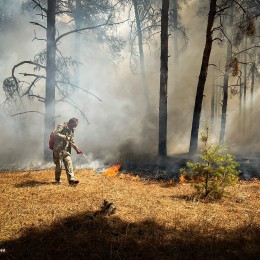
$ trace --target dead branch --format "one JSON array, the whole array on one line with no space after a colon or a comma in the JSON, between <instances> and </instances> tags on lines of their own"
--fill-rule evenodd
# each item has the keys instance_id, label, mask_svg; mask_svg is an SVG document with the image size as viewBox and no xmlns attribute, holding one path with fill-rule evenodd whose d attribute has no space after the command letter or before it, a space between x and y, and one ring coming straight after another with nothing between
<instances>
[{"instance_id":1,"label":"dead branch","mask_svg":"<svg viewBox=\"0 0 260 260\"><path fill-rule=\"evenodd\" d=\"M223 41L221 38L217 37L213 39L212 42L216 41L214 40L219 40L220 42L224 42Z\"/></svg>"},{"instance_id":2,"label":"dead branch","mask_svg":"<svg viewBox=\"0 0 260 260\"><path fill-rule=\"evenodd\" d=\"M108 24L108 22L111 17L111 15L106 22L102 24L94 26L86 27L82 28L78 28L74 30L67 32L63 34L58 37L57 36L56 43L62 38L70 34L75 33L86 30L98 28Z\"/></svg>"},{"instance_id":3,"label":"dead branch","mask_svg":"<svg viewBox=\"0 0 260 260\"><path fill-rule=\"evenodd\" d=\"M45 102L45 98L38 95L32 94L28 94L29 97L34 97L39 99L37 100L44 103Z\"/></svg>"},{"instance_id":4,"label":"dead branch","mask_svg":"<svg viewBox=\"0 0 260 260\"><path fill-rule=\"evenodd\" d=\"M43 77L38 77L36 78L35 78L28 88L26 92L22 95L22 97L26 95L27 93L28 95L31 89L37 81L41 79ZM45 76L44 78L46 78Z\"/></svg>"},{"instance_id":5,"label":"dead branch","mask_svg":"<svg viewBox=\"0 0 260 260\"><path fill-rule=\"evenodd\" d=\"M47 30L47 26L46 28L45 26L35 22L30 22L31 24L36 25L45 29L46 30Z\"/></svg>"},{"instance_id":6,"label":"dead branch","mask_svg":"<svg viewBox=\"0 0 260 260\"><path fill-rule=\"evenodd\" d=\"M90 124L89 121L81 109L79 108L71 102L67 100L62 99L56 102L65 102L69 104L79 111L83 117L84 117L88 124Z\"/></svg>"},{"instance_id":7,"label":"dead branch","mask_svg":"<svg viewBox=\"0 0 260 260\"><path fill-rule=\"evenodd\" d=\"M86 120L89 125L89 122L87 118L81 109L75 104L74 104L73 100L71 100L66 96L68 95L64 94L62 90L57 86L58 89L63 97L63 98L58 101L56 101L57 103L60 102L65 102L69 104L79 111L81 114ZM71 101L66 100L64 99L68 99Z\"/></svg>"},{"instance_id":8,"label":"dead branch","mask_svg":"<svg viewBox=\"0 0 260 260\"><path fill-rule=\"evenodd\" d=\"M250 47L239 52L235 53L235 55L238 55L247 51L254 48L259 48L260 46L259 45L255 45L255 46Z\"/></svg>"},{"instance_id":9,"label":"dead branch","mask_svg":"<svg viewBox=\"0 0 260 260\"><path fill-rule=\"evenodd\" d=\"M11 117L12 117L23 114L30 113L38 113L42 115L46 115L44 113L37 111L24 111L26 112L22 112L11 115Z\"/></svg>"},{"instance_id":10,"label":"dead branch","mask_svg":"<svg viewBox=\"0 0 260 260\"><path fill-rule=\"evenodd\" d=\"M15 65L12 69L12 76L15 82L17 89L18 92L18 87L19 85L17 79L14 74L15 74L15 72L16 68L24 64L29 64L41 67L42 68L46 69L46 66L44 66L40 64L30 61L23 61Z\"/></svg>"},{"instance_id":11,"label":"dead branch","mask_svg":"<svg viewBox=\"0 0 260 260\"><path fill-rule=\"evenodd\" d=\"M232 6L227 6L225 7L224 7L216 12L216 14L220 14L221 13L227 9L228 9Z\"/></svg>"},{"instance_id":12,"label":"dead branch","mask_svg":"<svg viewBox=\"0 0 260 260\"><path fill-rule=\"evenodd\" d=\"M14 66L12 70L12 75L14 78L14 73L16 68L24 64L29 64L41 67L42 68L46 69L46 66L44 66L38 63L31 61L23 61L19 63Z\"/></svg>"},{"instance_id":13,"label":"dead branch","mask_svg":"<svg viewBox=\"0 0 260 260\"><path fill-rule=\"evenodd\" d=\"M46 77L42 75L32 74L24 72L25 73L18 73L21 75L26 76L30 76L38 78L46 78Z\"/></svg>"},{"instance_id":14,"label":"dead branch","mask_svg":"<svg viewBox=\"0 0 260 260\"><path fill-rule=\"evenodd\" d=\"M244 13L248 13L247 12L240 3L235 0L231 0L234 2L241 8Z\"/></svg>"},{"instance_id":15,"label":"dead branch","mask_svg":"<svg viewBox=\"0 0 260 260\"><path fill-rule=\"evenodd\" d=\"M44 11L47 15L47 9L43 7L40 3L40 1L37 2L36 0L32 0L35 4L34 10L37 6L42 10L40 11Z\"/></svg>"},{"instance_id":16,"label":"dead branch","mask_svg":"<svg viewBox=\"0 0 260 260\"><path fill-rule=\"evenodd\" d=\"M34 37L32 41L36 40L45 41L46 41L46 39L40 38L38 38L36 33L34 29Z\"/></svg>"},{"instance_id":17,"label":"dead branch","mask_svg":"<svg viewBox=\"0 0 260 260\"><path fill-rule=\"evenodd\" d=\"M70 81L60 70L56 69L67 81L57 81L57 83L66 84L71 86L77 89L79 89L90 95L95 96L93 97L97 98L101 103L102 101L99 97L92 93L70 82Z\"/></svg>"},{"instance_id":18,"label":"dead branch","mask_svg":"<svg viewBox=\"0 0 260 260\"><path fill-rule=\"evenodd\" d=\"M92 29L95 29L103 26L108 25L108 26L121 24L127 21L128 19L124 21L116 23L109 23L109 21L111 17L111 15L110 15L105 23L99 25L87 27L82 28L78 28L76 29L63 34L58 37L57 36L56 43L62 38L68 35L73 33L77 33L81 31Z\"/></svg>"}]
</instances>

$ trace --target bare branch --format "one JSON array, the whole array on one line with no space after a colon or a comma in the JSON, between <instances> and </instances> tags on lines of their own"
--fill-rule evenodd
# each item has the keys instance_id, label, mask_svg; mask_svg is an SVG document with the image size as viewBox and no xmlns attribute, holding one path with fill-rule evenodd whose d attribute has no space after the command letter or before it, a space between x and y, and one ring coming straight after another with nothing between
<instances>
[{"instance_id":1,"label":"bare branch","mask_svg":"<svg viewBox=\"0 0 260 260\"><path fill-rule=\"evenodd\" d=\"M34 29L34 37L32 41L37 40L46 41L46 39L40 38L38 38L36 33Z\"/></svg>"},{"instance_id":2,"label":"bare branch","mask_svg":"<svg viewBox=\"0 0 260 260\"><path fill-rule=\"evenodd\" d=\"M224 42L223 41L221 38L217 37L213 39L212 42L216 41L214 40L219 40L220 42Z\"/></svg>"},{"instance_id":3,"label":"bare branch","mask_svg":"<svg viewBox=\"0 0 260 260\"><path fill-rule=\"evenodd\" d=\"M40 64L30 61L24 61L22 62L21 62L15 65L12 69L12 78L14 79L16 87L16 92L17 92L19 97L20 97L19 90L19 83L16 77L15 76L15 72L16 68L24 64L29 64L41 67L42 68L46 69L46 67Z\"/></svg>"},{"instance_id":4,"label":"bare branch","mask_svg":"<svg viewBox=\"0 0 260 260\"><path fill-rule=\"evenodd\" d=\"M232 6L228 6L226 7L225 7L217 11L216 14L220 14L221 13L227 9L228 9Z\"/></svg>"},{"instance_id":5,"label":"bare branch","mask_svg":"<svg viewBox=\"0 0 260 260\"><path fill-rule=\"evenodd\" d=\"M26 73L18 73L21 75L25 76L29 76L39 78L41 79L42 78L46 79L46 77L42 75L32 74L28 73L24 72Z\"/></svg>"},{"instance_id":6,"label":"bare branch","mask_svg":"<svg viewBox=\"0 0 260 260\"><path fill-rule=\"evenodd\" d=\"M65 102L69 104L79 111L81 114L86 120L88 124L90 124L89 121L85 115L82 111L81 109L80 109L75 105L71 102L70 102L67 100L62 99L56 102Z\"/></svg>"},{"instance_id":7,"label":"bare branch","mask_svg":"<svg viewBox=\"0 0 260 260\"><path fill-rule=\"evenodd\" d=\"M241 8L244 13L248 13L247 12L240 3L235 0L231 0L234 2Z\"/></svg>"},{"instance_id":8,"label":"bare branch","mask_svg":"<svg viewBox=\"0 0 260 260\"><path fill-rule=\"evenodd\" d=\"M30 113L38 113L42 115L46 115L44 113L37 111L24 111L26 112L22 112L11 115L11 117L12 117L23 114Z\"/></svg>"},{"instance_id":9,"label":"bare branch","mask_svg":"<svg viewBox=\"0 0 260 260\"><path fill-rule=\"evenodd\" d=\"M37 100L44 103L45 102L45 98L38 95L32 94L28 94L29 97L35 97L39 99Z\"/></svg>"},{"instance_id":10,"label":"bare branch","mask_svg":"<svg viewBox=\"0 0 260 260\"><path fill-rule=\"evenodd\" d=\"M57 81L57 83L65 84L70 85L75 88L79 89L90 95L95 96L93 97L97 98L101 103L102 101L99 97L92 93L88 91L87 90L77 86L77 85L74 84L70 82L62 81Z\"/></svg>"},{"instance_id":11,"label":"bare branch","mask_svg":"<svg viewBox=\"0 0 260 260\"><path fill-rule=\"evenodd\" d=\"M34 22L30 22L31 24L36 25L45 29L46 31L47 29L48 28L38 23Z\"/></svg>"},{"instance_id":12,"label":"bare branch","mask_svg":"<svg viewBox=\"0 0 260 260\"><path fill-rule=\"evenodd\" d=\"M217 68L217 65L215 64L208 64L209 66L213 66Z\"/></svg>"},{"instance_id":13,"label":"bare branch","mask_svg":"<svg viewBox=\"0 0 260 260\"><path fill-rule=\"evenodd\" d=\"M101 103L102 101L102 100L94 94L74 84L70 82L70 81L66 76L66 75L56 68L57 72L58 72L68 81L57 81L57 83L66 84L78 89L82 90L82 91L86 92L86 93L91 95L98 99Z\"/></svg>"},{"instance_id":14,"label":"bare branch","mask_svg":"<svg viewBox=\"0 0 260 260\"><path fill-rule=\"evenodd\" d=\"M86 27L82 28L78 28L74 30L67 32L63 34L58 37L57 36L56 43L62 38L70 34L79 32L85 30L93 29L101 27L108 24L108 22L111 17L109 17L107 21L103 24L102 24L95 26Z\"/></svg>"},{"instance_id":15,"label":"bare branch","mask_svg":"<svg viewBox=\"0 0 260 260\"><path fill-rule=\"evenodd\" d=\"M12 76L13 76L15 69L20 66L24 64L29 64L41 67L41 68L46 69L46 66L44 66L38 63L31 61L23 61L19 63L14 66L12 70Z\"/></svg>"},{"instance_id":16,"label":"bare branch","mask_svg":"<svg viewBox=\"0 0 260 260\"><path fill-rule=\"evenodd\" d=\"M31 89L34 85L36 82L42 78L46 78L47 77L43 77L39 76L40 77L36 77L30 85L27 90L22 96L22 97L26 95L27 93L28 95Z\"/></svg>"},{"instance_id":17,"label":"bare branch","mask_svg":"<svg viewBox=\"0 0 260 260\"><path fill-rule=\"evenodd\" d=\"M68 35L73 33L77 33L81 31L92 29L94 29L107 25L111 26L112 25L116 25L121 24L127 21L128 19L124 21L116 23L108 23L111 17L110 15L109 17L105 23L99 25L87 27L82 28L78 28L76 29L63 34L58 37L57 36L56 43L62 38Z\"/></svg>"},{"instance_id":18,"label":"bare branch","mask_svg":"<svg viewBox=\"0 0 260 260\"><path fill-rule=\"evenodd\" d=\"M58 89L63 97L63 98L58 101L56 101L57 103L60 102L64 102L68 103L72 106L79 111L86 120L89 125L89 122L85 115L79 107L75 104L74 103L71 99L71 101L67 101L70 100L67 96L68 95L64 94L62 90L57 86ZM69 100L64 100L67 99Z\"/></svg>"},{"instance_id":19,"label":"bare branch","mask_svg":"<svg viewBox=\"0 0 260 260\"><path fill-rule=\"evenodd\" d=\"M228 41L231 46L232 46L232 44L230 40L227 35L221 27L220 30Z\"/></svg>"},{"instance_id":20,"label":"bare branch","mask_svg":"<svg viewBox=\"0 0 260 260\"><path fill-rule=\"evenodd\" d=\"M251 49L258 48L260 47L259 45L255 45L257 46L253 46L243 50L239 52L235 53L235 55L238 55L247 51Z\"/></svg>"},{"instance_id":21,"label":"bare branch","mask_svg":"<svg viewBox=\"0 0 260 260\"><path fill-rule=\"evenodd\" d=\"M34 8L38 6L39 8L47 14L47 9L42 6L39 1L37 2L36 0L32 0L36 5Z\"/></svg>"}]
</instances>

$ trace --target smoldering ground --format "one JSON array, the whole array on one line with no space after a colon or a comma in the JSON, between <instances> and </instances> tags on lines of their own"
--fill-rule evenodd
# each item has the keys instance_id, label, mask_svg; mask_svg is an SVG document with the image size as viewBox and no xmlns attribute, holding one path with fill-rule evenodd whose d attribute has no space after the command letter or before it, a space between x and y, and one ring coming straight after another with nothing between
<instances>
[{"instance_id":1,"label":"smoldering ground","mask_svg":"<svg viewBox=\"0 0 260 260\"><path fill-rule=\"evenodd\" d=\"M153 49L145 48L145 59L147 78L147 83L151 107L147 116L146 101L142 87L140 73L133 74L129 67L129 53L127 45L121 53L124 60L116 65L112 62L112 58L108 49L92 38L88 45L84 43L84 35L91 33L87 31L81 35L82 39L80 69L80 86L89 91L89 95L79 90L71 92L70 99L84 114L86 118L82 116L78 109L64 102L57 102L56 107L56 124L64 122L73 117L78 117L80 121L75 133L76 142L89 158L73 155L73 159L80 165L97 168L105 162L114 162L118 160L136 158L148 154L157 154L159 99L159 88L160 52L159 45ZM170 42L168 97L168 155L174 155L188 151L194 101L205 38L205 25L206 17L196 17L196 2L189 6L182 6L183 22L189 25L189 42L186 50L180 53L179 69L173 74L173 49ZM0 163L0 168L21 168L42 165L42 156L44 120L42 114L32 113L9 117L19 111L11 110L6 111L1 108ZM36 53L42 50L44 43L35 40L31 42L34 37L34 27L28 24L34 17L24 17L20 22L9 28L4 33L1 37L2 64L1 69L1 81L10 75L13 66L23 60L31 60ZM228 108L227 128L225 142L237 153L259 152L259 132L257 128L260 119L257 115L258 103L254 103L253 126L247 125L243 134L238 129L239 116L238 112L238 97L234 97ZM201 122L202 129L205 121L210 121L210 110L211 90L214 74L210 68L206 85ZM74 43L74 36L71 35L59 45L65 56L73 55ZM25 101L25 108L19 108L23 111L30 110L44 112L43 104L36 100L29 103ZM218 64L220 55L225 56L225 48L217 47L212 54L212 63ZM218 140L220 114L218 114L214 129L213 140ZM124 23L123 28L126 42L128 26ZM39 89L40 93L44 95L44 81ZM260 94L256 85L255 100ZM1 104L4 100L4 94L1 89Z\"/></svg>"}]
</instances>

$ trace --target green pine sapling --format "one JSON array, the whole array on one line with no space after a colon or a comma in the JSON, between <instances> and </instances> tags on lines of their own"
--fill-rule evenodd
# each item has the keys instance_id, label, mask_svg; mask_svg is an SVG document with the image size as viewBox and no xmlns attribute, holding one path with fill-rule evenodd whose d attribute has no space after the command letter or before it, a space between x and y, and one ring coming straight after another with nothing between
<instances>
[{"instance_id":1,"label":"green pine sapling","mask_svg":"<svg viewBox=\"0 0 260 260\"><path fill-rule=\"evenodd\" d=\"M204 145L202 152L199 156L200 160L196 163L190 161L186 163L188 169L181 169L180 171L181 175L186 176L195 180L196 180L196 184L194 186L197 192L198 198L206 198L211 200L215 200L220 198L224 195L226 186L236 185L238 178L239 170L236 169L239 165L234 159L232 155L227 153L220 152L227 149L227 147L209 144L209 127L210 126L206 125L206 130L201 133L201 140Z\"/></svg>"}]
</instances>

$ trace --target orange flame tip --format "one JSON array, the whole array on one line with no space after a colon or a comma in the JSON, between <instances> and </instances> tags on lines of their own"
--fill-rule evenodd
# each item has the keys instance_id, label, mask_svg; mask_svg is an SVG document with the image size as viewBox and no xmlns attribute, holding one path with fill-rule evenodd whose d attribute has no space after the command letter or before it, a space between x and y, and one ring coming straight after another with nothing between
<instances>
[{"instance_id":1,"label":"orange flame tip","mask_svg":"<svg viewBox=\"0 0 260 260\"><path fill-rule=\"evenodd\" d=\"M114 165L109 168L105 170L103 174L107 176L114 177L112 176L116 176L119 171L121 167L121 165L119 164L115 165Z\"/></svg>"}]
</instances>

